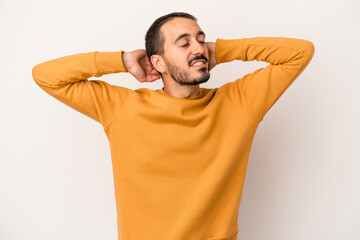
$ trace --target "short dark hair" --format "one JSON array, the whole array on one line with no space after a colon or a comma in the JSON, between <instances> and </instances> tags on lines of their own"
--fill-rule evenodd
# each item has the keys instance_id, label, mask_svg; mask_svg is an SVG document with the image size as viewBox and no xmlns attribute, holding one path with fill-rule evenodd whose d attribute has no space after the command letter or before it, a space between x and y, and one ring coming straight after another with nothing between
<instances>
[{"instance_id":1,"label":"short dark hair","mask_svg":"<svg viewBox=\"0 0 360 240\"><path fill-rule=\"evenodd\" d=\"M197 18L192 15L188 13L182 12L174 12L160 17L155 20L148 30L145 37L145 46L147 55L151 63L150 57L155 54L162 55L164 54L164 46L165 40L164 36L161 32L160 29L162 25L163 25L170 20L177 17L188 18L193 20L197 23Z\"/></svg>"}]
</instances>

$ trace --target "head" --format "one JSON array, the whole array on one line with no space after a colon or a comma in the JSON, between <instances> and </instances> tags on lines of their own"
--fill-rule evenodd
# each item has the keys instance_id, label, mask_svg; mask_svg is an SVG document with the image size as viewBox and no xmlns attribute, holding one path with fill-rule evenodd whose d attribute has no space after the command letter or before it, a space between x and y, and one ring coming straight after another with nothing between
<instances>
[{"instance_id":1,"label":"head","mask_svg":"<svg viewBox=\"0 0 360 240\"><path fill-rule=\"evenodd\" d=\"M160 74L163 80L170 81L175 81L181 85L195 85L206 82L210 78L209 67L209 55L206 43L205 42L205 34L201 29L197 23L197 19L193 16L187 13L179 12L175 12L163 16L155 20L147 32L145 39L146 51L149 59L153 66ZM191 65L197 60L202 60L202 65Z\"/></svg>"}]
</instances>

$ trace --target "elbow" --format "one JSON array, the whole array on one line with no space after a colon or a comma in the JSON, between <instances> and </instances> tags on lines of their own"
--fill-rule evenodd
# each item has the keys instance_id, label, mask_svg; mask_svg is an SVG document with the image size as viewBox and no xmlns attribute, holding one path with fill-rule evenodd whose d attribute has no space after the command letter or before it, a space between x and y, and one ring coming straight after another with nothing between
<instances>
[{"instance_id":1,"label":"elbow","mask_svg":"<svg viewBox=\"0 0 360 240\"><path fill-rule=\"evenodd\" d=\"M40 65L41 64L38 64L32 68L32 74L33 80L39 87L43 89L43 87L48 85L46 81L43 80L47 78L45 78L43 77L44 73L43 75Z\"/></svg>"},{"instance_id":2,"label":"elbow","mask_svg":"<svg viewBox=\"0 0 360 240\"><path fill-rule=\"evenodd\" d=\"M39 75L39 71L38 67L39 69L38 65L37 65L33 67L32 70L32 74L33 80L37 83L38 83Z\"/></svg>"},{"instance_id":3,"label":"elbow","mask_svg":"<svg viewBox=\"0 0 360 240\"><path fill-rule=\"evenodd\" d=\"M313 43L314 42L312 42L308 40L304 40L305 45L304 50L305 48L305 52L309 59L313 59L312 58L315 52L315 47Z\"/></svg>"}]
</instances>

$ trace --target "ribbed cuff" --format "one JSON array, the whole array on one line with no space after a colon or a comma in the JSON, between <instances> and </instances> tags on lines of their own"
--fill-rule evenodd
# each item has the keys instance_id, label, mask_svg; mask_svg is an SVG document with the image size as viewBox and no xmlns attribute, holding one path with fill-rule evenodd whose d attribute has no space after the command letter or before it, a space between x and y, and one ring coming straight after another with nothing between
<instances>
[{"instance_id":1,"label":"ribbed cuff","mask_svg":"<svg viewBox=\"0 0 360 240\"><path fill-rule=\"evenodd\" d=\"M95 57L94 55L95 61L95 65L97 72L98 75L102 75L112 73L127 72L127 71L123 63L122 56L122 55L124 51L108 52L103 52L95 51Z\"/></svg>"},{"instance_id":2,"label":"ribbed cuff","mask_svg":"<svg viewBox=\"0 0 360 240\"><path fill-rule=\"evenodd\" d=\"M216 40L215 51L216 59L218 64L232 61L236 59L239 60L245 60L245 38L241 39L218 39Z\"/></svg>"}]
</instances>

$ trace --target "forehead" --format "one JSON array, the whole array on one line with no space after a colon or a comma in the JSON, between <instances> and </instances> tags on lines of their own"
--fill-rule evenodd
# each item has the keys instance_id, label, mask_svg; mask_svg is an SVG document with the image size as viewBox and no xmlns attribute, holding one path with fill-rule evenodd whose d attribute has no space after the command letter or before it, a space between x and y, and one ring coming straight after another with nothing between
<instances>
[{"instance_id":1,"label":"forehead","mask_svg":"<svg viewBox=\"0 0 360 240\"><path fill-rule=\"evenodd\" d=\"M197 23L194 20L185 18L179 18L179 17L170 20L164 24L161 28L161 31L165 38L165 43L168 44L172 44L179 35L187 33L191 35L192 36L196 36L199 31L201 29Z\"/></svg>"}]
</instances>

